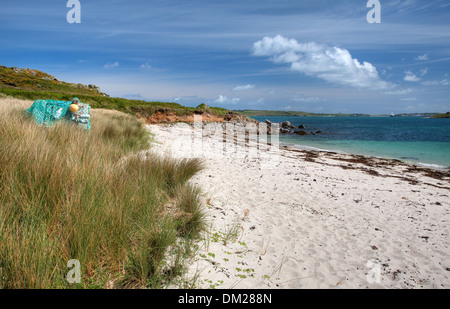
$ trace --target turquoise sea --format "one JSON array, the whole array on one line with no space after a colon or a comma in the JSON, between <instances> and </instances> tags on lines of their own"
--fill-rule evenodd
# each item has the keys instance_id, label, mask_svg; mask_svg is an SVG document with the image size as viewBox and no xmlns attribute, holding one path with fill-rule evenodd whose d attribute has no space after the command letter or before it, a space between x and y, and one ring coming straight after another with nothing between
<instances>
[{"instance_id":1,"label":"turquoise sea","mask_svg":"<svg viewBox=\"0 0 450 309\"><path fill-rule=\"evenodd\" d=\"M267 119L275 123L280 123L284 121L289 121L297 127L302 124L306 126L305 131L310 132L322 131L322 134L300 136L293 134L280 134L280 143L325 150L355 154L397 159L408 162L439 167L450 167L450 119L437 119L417 117L284 117L280 116L274 117L254 117L254 119L263 122Z\"/></svg>"}]
</instances>

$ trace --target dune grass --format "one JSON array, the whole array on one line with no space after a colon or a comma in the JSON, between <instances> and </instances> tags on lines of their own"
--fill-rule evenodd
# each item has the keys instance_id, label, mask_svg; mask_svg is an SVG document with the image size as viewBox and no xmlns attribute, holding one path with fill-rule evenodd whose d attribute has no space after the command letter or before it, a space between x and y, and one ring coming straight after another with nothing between
<instances>
[{"instance_id":1,"label":"dune grass","mask_svg":"<svg viewBox=\"0 0 450 309\"><path fill-rule=\"evenodd\" d=\"M51 127L38 126L24 111L32 102L0 97L0 288L94 288L117 287L131 288L140 287L158 288L173 284L185 269L185 260L189 253L189 246L204 227L204 217L199 199L199 189L187 181L203 168L200 160L177 160L166 157L158 157L148 152L139 152L148 148L149 136L142 121L117 111L103 110L92 110L91 130L87 131L70 123L60 122ZM66 280L69 269L66 262L73 259L79 260L81 268L81 282L72 284Z\"/></svg>"}]
</instances>

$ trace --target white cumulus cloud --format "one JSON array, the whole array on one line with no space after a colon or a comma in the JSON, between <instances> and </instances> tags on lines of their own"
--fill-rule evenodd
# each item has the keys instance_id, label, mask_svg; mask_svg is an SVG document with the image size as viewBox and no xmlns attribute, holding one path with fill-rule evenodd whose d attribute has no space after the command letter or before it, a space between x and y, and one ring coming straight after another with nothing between
<instances>
[{"instance_id":1,"label":"white cumulus cloud","mask_svg":"<svg viewBox=\"0 0 450 309\"><path fill-rule=\"evenodd\" d=\"M415 74L410 71L406 71L405 74L404 80L406 81L413 82L417 82L421 80L421 78L417 77Z\"/></svg>"},{"instance_id":2,"label":"white cumulus cloud","mask_svg":"<svg viewBox=\"0 0 450 309\"><path fill-rule=\"evenodd\" d=\"M237 104L240 100L240 98L229 98L225 96L221 95L219 95L219 98L214 101L214 103L225 104L233 104L233 105Z\"/></svg>"},{"instance_id":3,"label":"white cumulus cloud","mask_svg":"<svg viewBox=\"0 0 450 309\"><path fill-rule=\"evenodd\" d=\"M274 63L285 63L290 64L291 70L298 71L307 75L317 77L333 83L360 88L383 89L390 87L389 83L381 80L376 68L370 63L366 62L361 63L356 59L353 58L348 50L334 46L333 47L313 42L305 43L300 43L293 39L289 39L277 34L275 37L265 37L261 40L254 43L253 48L253 55L258 56L269 56Z\"/></svg>"}]
</instances>

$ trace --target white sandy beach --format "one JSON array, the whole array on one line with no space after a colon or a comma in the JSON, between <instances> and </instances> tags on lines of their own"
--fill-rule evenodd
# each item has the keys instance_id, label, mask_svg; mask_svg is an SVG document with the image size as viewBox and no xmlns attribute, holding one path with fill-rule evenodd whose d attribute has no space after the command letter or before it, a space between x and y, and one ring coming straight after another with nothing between
<instances>
[{"instance_id":1,"label":"white sandy beach","mask_svg":"<svg viewBox=\"0 0 450 309\"><path fill-rule=\"evenodd\" d=\"M210 228L200 246L199 254L190 269L190 276L198 276L198 288L236 288L240 289L301 288L450 288L449 230L450 224L450 179L426 176L424 170L408 170L411 166L391 161L371 159L371 165L356 162L357 157L325 152L309 152L281 147L273 166L265 166L262 161L248 154L249 149L238 145L234 155L215 156L205 152L193 154L173 141L183 133L188 134L189 129L178 129L169 125L148 125L157 143L152 147L156 152L169 153L176 157L203 157L206 168L192 179L204 191L204 202ZM211 136L203 139L203 147L221 150L218 138Z\"/></svg>"}]
</instances>

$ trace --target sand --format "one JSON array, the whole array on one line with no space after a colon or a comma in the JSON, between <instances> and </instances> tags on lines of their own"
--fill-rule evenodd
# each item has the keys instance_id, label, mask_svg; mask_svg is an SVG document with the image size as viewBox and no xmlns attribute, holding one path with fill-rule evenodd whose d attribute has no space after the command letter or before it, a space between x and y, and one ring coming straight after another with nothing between
<instances>
[{"instance_id":1,"label":"sand","mask_svg":"<svg viewBox=\"0 0 450 309\"><path fill-rule=\"evenodd\" d=\"M157 142L152 147L152 151L179 157L202 157L206 168L191 180L202 188L208 228L199 244L200 248L190 267L189 276L197 279L196 288L249 289L345 288L450 288L449 230L450 210L450 175L419 168L396 161L282 147L270 153L263 149L258 150L256 142L236 145L233 153L222 154L221 135L208 134L202 137L204 152L180 146L179 140L185 140L192 132L189 127L180 128L172 125L148 125ZM255 156L255 150L261 158Z\"/></svg>"}]
</instances>

